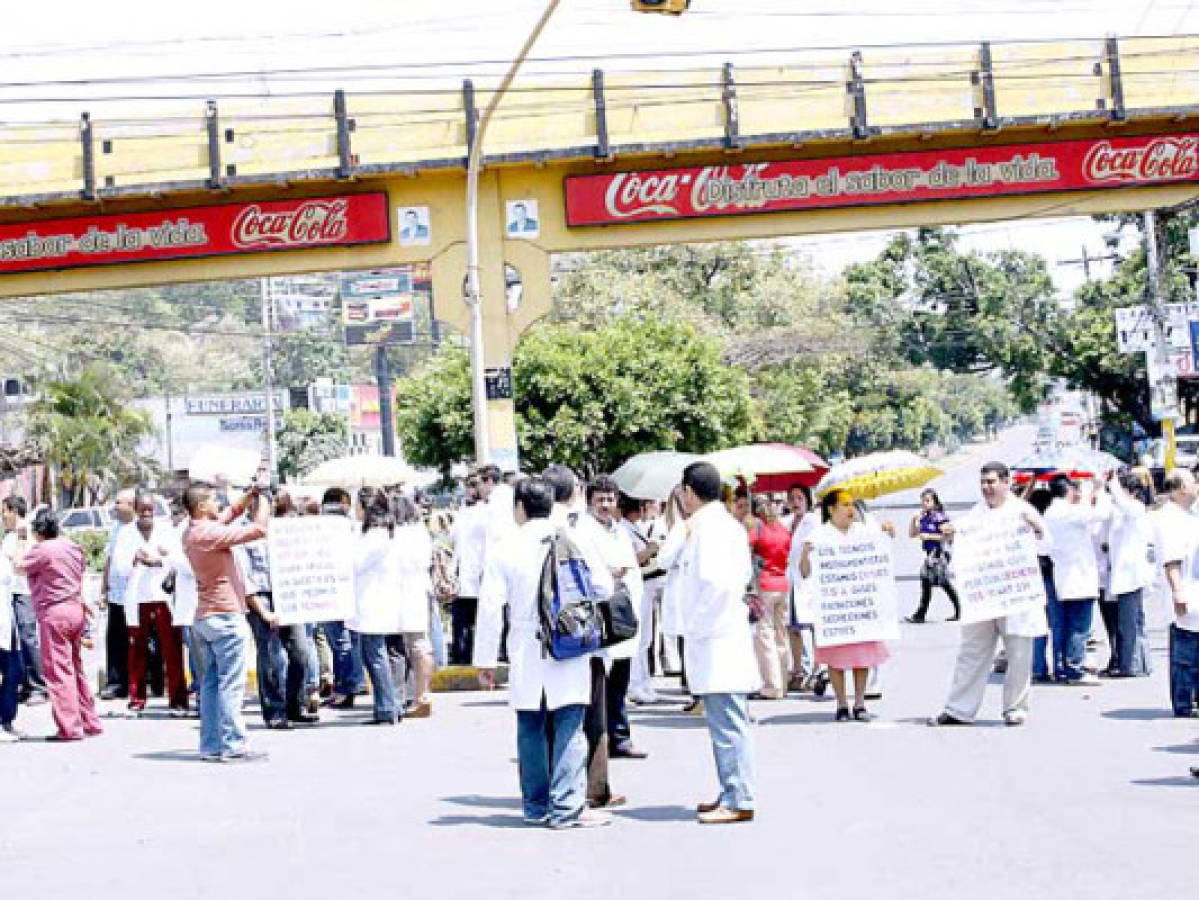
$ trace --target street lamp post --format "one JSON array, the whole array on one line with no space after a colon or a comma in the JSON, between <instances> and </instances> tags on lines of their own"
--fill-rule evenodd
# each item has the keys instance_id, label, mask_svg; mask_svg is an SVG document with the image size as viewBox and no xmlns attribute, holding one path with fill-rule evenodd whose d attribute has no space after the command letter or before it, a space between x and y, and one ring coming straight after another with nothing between
<instances>
[{"instance_id":1,"label":"street lamp post","mask_svg":"<svg viewBox=\"0 0 1199 900\"><path fill-rule=\"evenodd\" d=\"M560 0L550 0L538 21L492 96L482 115L468 158L466 195L467 237L467 302L470 308L470 361L472 404L476 463L481 465L490 462L490 440L488 429L484 371L485 364L481 294L479 270L478 221L478 183L482 159L482 149L487 128L496 109L537 40L559 5Z\"/></svg>"}]
</instances>

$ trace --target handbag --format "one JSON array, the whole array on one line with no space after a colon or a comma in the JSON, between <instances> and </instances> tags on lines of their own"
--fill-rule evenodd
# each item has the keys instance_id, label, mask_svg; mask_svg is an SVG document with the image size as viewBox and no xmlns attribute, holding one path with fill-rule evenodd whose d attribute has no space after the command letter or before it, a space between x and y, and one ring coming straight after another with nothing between
<instances>
[{"instance_id":1,"label":"handbag","mask_svg":"<svg viewBox=\"0 0 1199 900\"><path fill-rule=\"evenodd\" d=\"M635 637L638 630L638 619L629 590L623 580L617 582L610 598L598 604L602 619L603 626L600 644L602 649Z\"/></svg>"},{"instance_id":2,"label":"handbag","mask_svg":"<svg viewBox=\"0 0 1199 900\"><path fill-rule=\"evenodd\" d=\"M944 587L950 585L950 559L949 554L942 550L940 551L931 551L927 554L921 569L921 578L926 579L933 587Z\"/></svg>"}]
</instances>

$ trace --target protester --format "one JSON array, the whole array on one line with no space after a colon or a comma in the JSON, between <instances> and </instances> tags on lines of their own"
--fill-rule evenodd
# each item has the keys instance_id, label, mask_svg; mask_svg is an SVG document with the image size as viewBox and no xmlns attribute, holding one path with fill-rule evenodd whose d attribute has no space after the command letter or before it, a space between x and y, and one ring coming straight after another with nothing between
<instances>
[{"instance_id":1,"label":"protester","mask_svg":"<svg viewBox=\"0 0 1199 900\"><path fill-rule=\"evenodd\" d=\"M403 720L403 711L397 700L388 653L387 638L400 632L400 595L395 589L400 577L397 569L398 557L394 550L395 521L390 501L384 492L367 486L358 493L358 513L362 520L362 532L354 551L354 585L356 612L348 624L359 637L366 671L371 683L373 702L373 716L365 722L372 725L393 725Z\"/></svg>"},{"instance_id":2,"label":"protester","mask_svg":"<svg viewBox=\"0 0 1199 900\"><path fill-rule=\"evenodd\" d=\"M1045 513L1044 520L1050 534L1056 592L1061 605L1060 628L1052 635L1055 646L1062 647L1065 683L1092 686L1100 683L1096 676L1085 670L1086 644L1091 631L1094 608L1100 594L1100 575L1094 550L1091 530L1110 516L1110 505L1099 502L1099 492L1093 493L1089 501L1084 501L1077 483L1066 473L1058 473L1049 482L1050 491L1054 498Z\"/></svg>"},{"instance_id":3,"label":"protester","mask_svg":"<svg viewBox=\"0 0 1199 900\"><path fill-rule=\"evenodd\" d=\"M644 588L634 547L627 531L619 526L617 518L618 488L609 475L599 475L588 484L586 490L587 514L581 518L579 527L608 568L615 586L622 585L628 592L634 612L641 610ZM632 658L639 650L642 625L639 621L637 635L607 648L603 653L608 663L605 690L609 758L645 758L648 754L633 744L626 702L632 667Z\"/></svg>"},{"instance_id":4,"label":"protester","mask_svg":"<svg viewBox=\"0 0 1199 900\"><path fill-rule=\"evenodd\" d=\"M148 644L152 633L157 635L166 675L169 711L172 716L184 717L188 709L188 694L183 668L182 634L173 624L167 595L161 587L167 574L166 563L174 537L169 523L156 521L154 496L147 491L137 491L134 498L135 519L131 527L122 529L118 535L110 562L111 573L125 582L123 603L128 635L128 670L129 710L135 714L145 710L147 699Z\"/></svg>"},{"instance_id":5,"label":"protester","mask_svg":"<svg viewBox=\"0 0 1199 900\"><path fill-rule=\"evenodd\" d=\"M1035 539L1038 562L1046 597L1045 609L1049 634L1061 629L1061 603L1057 596L1051 548L1052 544L1047 531L1042 537ZM1063 649L1055 640L1051 645L1048 634L1033 638L1033 682L1042 684L1065 680L1065 674ZM1022 497L1043 517L1053 497L1048 488L1035 486L1035 481L1030 480Z\"/></svg>"},{"instance_id":6,"label":"protester","mask_svg":"<svg viewBox=\"0 0 1199 900\"><path fill-rule=\"evenodd\" d=\"M837 646L823 647L817 645L814 656L817 663L827 666L837 702L835 721L849 721L851 717L845 673L852 670L854 693L852 719L868 723L873 717L866 708L867 685L871 668L881 665L889 656L885 643L881 641L861 641ZM855 509L852 495L846 490L834 488L826 493L821 501L823 524L806 538L800 560L800 571L804 578L810 578L814 567L811 557L811 549L823 542L870 531L872 526L854 521Z\"/></svg>"},{"instance_id":7,"label":"protester","mask_svg":"<svg viewBox=\"0 0 1199 900\"><path fill-rule=\"evenodd\" d=\"M509 702L517 716L517 753L524 822L559 829L607 824L611 820L586 811L588 744L582 728L591 695L593 660L585 656L557 661L545 652L540 639L539 602L548 541L558 526L550 517L560 491L542 478L528 478L515 486L516 530L487 561L480 593L473 660L484 672L484 682L494 686L494 669L498 662L504 608L509 609ZM594 571L598 582L607 577L599 561ZM566 500L574 490L570 483Z\"/></svg>"},{"instance_id":8,"label":"protester","mask_svg":"<svg viewBox=\"0 0 1199 900\"><path fill-rule=\"evenodd\" d=\"M756 591L762 606L761 615L754 624L754 648L763 684L759 698L770 700L786 699L790 667L788 632L790 614L787 564L793 535L780 518L778 505L767 496L755 498L754 508L755 520L748 527L748 536L756 573Z\"/></svg>"},{"instance_id":9,"label":"protester","mask_svg":"<svg viewBox=\"0 0 1199 900\"><path fill-rule=\"evenodd\" d=\"M328 621L320 624L332 656L332 695L326 703L330 707L347 709L353 707L356 695L363 689L364 673L361 650L358 639L343 621ZM331 487L324 492L321 505L321 515L349 517L352 509L352 500L348 492L341 488Z\"/></svg>"},{"instance_id":10,"label":"protester","mask_svg":"<svg viewBox=\"0 0 1199 900\"><path fill-rule=\"evenodd\" d=\"M255 646L256 677L260 713L267 728L275 730L287 730L291 728L288 712L288 658L282 642L278 616L273 612L269 550L265 538L241 544L234 548L234 557L244 587L248 621ZM303 690L303 680L298 687L292 685L293 690Z\"/></svg>"},{"instance_id":11,"label":"protester","mask_svg":"<svg viewBox=\"0 0 1199 900\"><path fill-rule=\"evenodd\" d=\"M247 610L243 587L232 552L233 547L265 538L271 509L256 490L220 514L211 488L194 484L185 491L184 500L190 520L184 539L184 550L196 576L198 600L194 629L202 674L200 689L200 757L207 762L246 762L266 759L267 753L248 750L242 710L246 681L249 632L245 617ZM246 524L231 524L249 509L253 520Z\"/></svg>"},{"instance_id":12,"label":"protester","mask_svg":"<svg viewBox=\"0 0 1199 900\"><path fill-rule=\"evenodd\" d=\"M101 734L102 727L96 712L82 657L82 647L92 610L85 605L82 594L82 582L85 566L83 550L70 539L60 536L58 519L47 509L41 509L34 518L31 529L35 542L17 561L16 570L27 577L41 638L40 649L50 704L57 732L46 739L52 741L74 741Z\"/></svg>"},{"instance_id":13,"label":"protester","mask_svg":"<svg viewBox=\"0 0 1199 900\"><path fill-rule=\"evenodd\" d=\"M126 698L128 694L128 653L129 639L124 607L124 598L128 579L128 575L120 575L112 571L112 562L117 542L124 528L131 527L134 519L133 505L135 493L131 487L116 492L113 510L115 521L110 530L106 549L105 566L101 576L101 607L107 611L106 642L106 682L100 699Z\"/></svg>"},{"instance_id":14,"label":"protester","mask_svg":"<svg viewBox=\"0 0 1199 900\"><path fill-rule=\"evenodd\" d=\"M794 485L789 491L791 542L787 564L787 574L790 592L790 612L789 631L790 657L789 688L797 691L810 690L822 696L827 686L828 672L826 667L818 666L813 657L815 646L813 634L815 618L811 603L810 588L800 571L799 562L803 546L808 537L821 523L819 514L812 509L811 492L805 485Z\"/></svg>"},{"instance_id":15,"label":"protester","mask_svg":"<svg viewBox=\"0 0 1199 900\"><path fill-rule=\"evenodd\" d=\"M1199 565L1199 522L1191 513L1199 489L1191 472L1176 468L1163 481L1163 491L1168 497L1168 502L1158 513L1156 519L1156 546L1159 550L1174 620L1169 629L1170 693L1172 710L1175 717L1199 718L1199 580L1196 576Z\"/></svg>"},{"instance_id":16,"label":"protester","mask_svg":"<svg viewBox=\"0 0 1199 900\"><path fill-rule=\"evenodd\" d=\"M698 821L704 824L726 824L753 820L755 813L753 752L747 696L761 686L744 595L754 573L742 526L719 501L722 480L716 468L707 462L695 462L684 469L682 499L690 517L688 523L690 535L680 557L684 649L690 691L702 700L721 790L715 801L698 805Z\"/></svg>"},{"instance_id":17,"label":"protester","mask_svg":"<svg viewBox=\"0 0 1199 900\"><path fill-rule=\"evenodd\" d=\"M413 701L405 714L411 718L428 718L432 713L431 687L434 668L433 651L429 635L431 625L429 598L432 588L433 545L427 529L421 521L415 505L408 498L400 496L392 502L392 511L396 527L392 550L395 579L389 586L399 598L397 630L402 639L404 652L413 673Z\"/></svg>"},{"instance_id":18,"label":"protester","mask_svg":"<svg viewBox=\"0 0 1199 900\"><path fill-rule=\"evenodd\" d=\"M12 587L15 576L13 565L6 554L0 553L0 743L14 743L22 737L14 725L19 709L19 694L22 677L19 640L16 631L11 600Z\"/></svg>"},{"instance_id":19,"label":"protester","mask_svg":"<svg viewBox=\"0 0 1199 900\"><path fill-rule=\"evenodd\" d=\"M473 642L478 594L481 583L487 535L488 511L487 499L495 483L489 480L484 483L478 476L472 476L467 483L466 505L458 512L452 531L452 544L457 564L458 596L451 604L451 639L449 656L451 664L468 665L473 655Z\"/></svg>"},{"instance_id":20,"label":"protester","mask_svg":"<svg viewBox=\"0 0 1199 900\"><path fill-rule=\"evenodd\" d=\"M638 613L639 623L639 640L633 657L628 699L639 704L652 704L658 701L652 681L657 633L656 623L666 575L657 558L658 552L665 537L665 525L656 515L656 503L631 497L621 493L619 497L620 525L631 539L644 589Z\"/></svg>"},{"instance_id":21,"label":"protester","mask_svg":"<svg viewBox=\"0 0 1199 900\"><path fill-rule=\"evenodd\" d=\"M1108 634L1111 652L1105 675L1112 678L1149 676L1151 668L1143 604L1143 592L1152 583L1154 574L1149 555L1153 537L1147 509L1152 502L1152 491L1126 468L1117 475L1109 472L1108 487L1113 509L1108 539L1110 564L1109 599L1100 604Z\"/></svg>"},{"instance_id":22,"label":"protester","mask_svg":"<svg viewBox=\"0 0 1199 900\"><path fill-rule=\"evenodd\" d=\"M18 641L19 662L21 666L21 679L20 702L35 706L47 701L47 688L41 658L38 628L27 579L18 574L13 577L9 590ZM13 565L29 545L29 530L26 522L27 508L24 498L15 495L3 499L3 521L5 532L0 551Z\"/></svg>"},{"instance_id":23,"label":"protester","mask_svg":"<svg viewBox=\"0 0 1199 900\"><path fill-rule=\"evenodd\" d=\"M925 558L920 572L921 594L918 608L913 614L905 619L908 623L920 624L925 622L935 587L941 587L953 606L954 612L949 621L959 621L961 612L959 599L949 574L949 554L945 546L945 536L941 528L950 521L935 490L930 488L922 491L920 495L922 509L910 522L909 537L920 538Z\"/></svg>"},{"instance_id":24,"label":"protester","mask_svg":"<svg viewBox=\"0 0 1199 900\"><path fill-rule=\"evenodd\" d=\"M682 607L685 599L679 594L682 581L679 560L689 535L687 523L688 515L682 501L682 488L680 484L672 490L667 501L663 521L667 533L657 556L658 562L666 571L662 593L661 612L661 628L665 644L674 643L680 658L679 665L683 691L688 691L685 669ZM699 700L691 700L686 710L693 712L703 712L696 705Z\"/></svg>"},{"instance_id":25,"label":"protester","mask_svg":"<svg viewBox=\"0 0 1199 900\"><path fill-rule=\"evenodd\" d=\"M1032 609L1000 617L962 625L960 645L949 697L943 711L927 723L936 726L971 725L982 703L998 640L1002 642L1007 661L1003 692L1003 717L1006 725L1019 726L1026 723L1030 688L1033 639L1047 633L1044 606L1038 604ZM987 462L980 470L981 501L968 513L966 520L988 517L999 523L1027 524L1036 539L1044 538L1048 529L1039 513L1026 502L1009 492L1010 472L1005 464L998 462ZM951 522L946 528L946 535L952 538L954 526Z\"/></svg>"}]
</instances>

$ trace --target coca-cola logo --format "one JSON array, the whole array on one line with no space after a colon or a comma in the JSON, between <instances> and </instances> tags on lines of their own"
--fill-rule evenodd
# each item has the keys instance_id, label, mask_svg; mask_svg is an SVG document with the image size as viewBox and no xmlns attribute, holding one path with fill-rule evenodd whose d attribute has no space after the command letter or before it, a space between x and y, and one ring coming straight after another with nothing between
<instances>
[{"instance_id":1,"label":"coca-cola logo","mask_svg":"<svg viewBox=\"0 0 1199 900\"><path fill-rule=\"evenodd\" d=\"M231 238L234 245L243 249L270 247L274 248L339 242L348 234L347 199L330 200L308 200L292 209L272 211L263 210L258 204L249 205L239 212L233 224Z\"/></svg>"},{"instance_id":2,"label":"coca-cola logo","mask_svg":"<svg viewBox=\"0 0 1199 900\"><path fill-rule=\"evenodd\" d=\"M1089 150L1083 162L1083 176L1091 182L1132 182L1181 180L1194 177L1199 170L1199 140L1191 137L1167 137L1152 140L1140 146L1113 147L1110 141L1100 141Z\"/></svg>"},{"instance_id":3,"label":"coca-cola logo","mask_svg":"<svg viewBox=\"0 0 1199 900\"><path fill-rule=\"evenodd\" d=\"M691 180L691 175L672 173L668 174L629 172L613 176L605 193L605 205L609 214L616 218L630 218L651 213L659 215L680 215L675 203L680 188L686 186Z\"/></svg>"}]
</instances>

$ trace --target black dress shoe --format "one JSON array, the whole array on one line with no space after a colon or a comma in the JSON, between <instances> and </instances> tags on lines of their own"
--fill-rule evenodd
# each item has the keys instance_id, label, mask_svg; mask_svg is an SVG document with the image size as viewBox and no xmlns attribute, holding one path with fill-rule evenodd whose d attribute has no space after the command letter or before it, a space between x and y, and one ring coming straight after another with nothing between
<instances>
[{"instance_id":1,"label":"black dress shoe","mask_svg":"<svg viewBox=\"0 0 1199 900\"><path fill-rule=\"evenodd\" d=\"M640 749L632 745L627 746L609 751L609 758L616 758L643 759L648 758L648 752Z\"/></svg>"},{"instance_id":2,"label":"black dress shoe","mask_svg":"<svg viewBox=\"0 0 1199 900\"><path fill-rule=\"evenodd\" d=\"M947 712L942 712L936 716L927 720L928 726L969 726L971 723L953 716Z\"/></svg>"},{"instance_id":3,"label":"black dress shoe","mask_svg":"<svg viewBox=\"0 0 1199 900\"><path fill-rule=\"evenodd\" d=\"M850 721L850 710L846 707L840 707L836 710L835 717L835 722L845 722Z\"/></svg>"}]
</instances>

